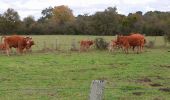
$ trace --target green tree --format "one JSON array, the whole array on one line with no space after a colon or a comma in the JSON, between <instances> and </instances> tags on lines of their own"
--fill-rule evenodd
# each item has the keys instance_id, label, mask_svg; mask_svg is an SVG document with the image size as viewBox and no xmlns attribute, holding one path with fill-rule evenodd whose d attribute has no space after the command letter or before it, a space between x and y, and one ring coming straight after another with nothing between
<instances>
[{"instance_id":1,"label":"green tree","mask_svg":"<svg viewBox=\"0 0 170 100\"><path fill-rule=\"evenodd\" d=\"M103 12L97 12L92 16L92 20L90 21L92 21L92 25L94 28L96 32L96 34L107 35L113 35L117 34L120 30L119 31L120 25L120 21L121 23L122 16L117 13L117 8L115 7L111 8L113 7L109 7Z\"/></svg>"},{"instance_id":2,"label":"green tree","mask_svg":"<svg viewBox=\"0 0 170 100\"><path fill-rule=\"evenodd\" d=\"M49 20L49 18L50 20L53 14L53 8L51 7L47 7L49 8L46 8L41 11L42 17L41 16L39 20L38 18L38 22L44 22Z\"/></svg>"},{"instance_id":3,"label":"green tree","mask_svg":"<svg viewBox=\"0 0 170 100\"><path fill-rule=\"evenodd\" d=\"M17 32L19 28L21 22L20 17L18 14L18 12L11 8L8 8L6 12L4 12L3 16L4 20L3 24L4 22L4 29L5 33L3 34L7 34L7 33L11 34Z\"/></svg>"},{"instance_id":4,"label":"green tree","mask_svg":"<svg viewBox=\"0 0 170 100\"><path fill-rule=\"evenodd\" d=\"M35 21L34 16L29 16L25 18L24 17L23 21L26 27L30 27L31 24L35 23Z\"/></svg>"}]
</instances>

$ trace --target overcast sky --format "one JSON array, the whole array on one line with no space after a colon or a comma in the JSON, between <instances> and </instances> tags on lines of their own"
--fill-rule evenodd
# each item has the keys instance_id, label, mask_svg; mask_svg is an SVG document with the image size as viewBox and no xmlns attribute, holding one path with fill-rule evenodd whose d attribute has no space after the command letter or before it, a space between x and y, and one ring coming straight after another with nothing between
<instances>
[{"instance_id":1,"label":"overcast sky","mask_svg":"<svg viewBox=\"0 0 170 100\"><path fill-rule=\"evenodd\" d=\"M118 10L118 13L127 15L128 13L132 13L137 11L141 11L144 12L157 10L162 11L170 11L170 0L0 0L0 12L1 14L9 8L12 8L16 10L19 14L22 20L25 16L32 15L37 19L41 16L41 11L45 8L52 6L52 7L62 5L66 5L73 10L74 15L76 16L79 14L86 14L84 13L92 14L96 12L97 11L102 11L108 7L112 7L116 6Z\"/></svg>"}]
</instances>

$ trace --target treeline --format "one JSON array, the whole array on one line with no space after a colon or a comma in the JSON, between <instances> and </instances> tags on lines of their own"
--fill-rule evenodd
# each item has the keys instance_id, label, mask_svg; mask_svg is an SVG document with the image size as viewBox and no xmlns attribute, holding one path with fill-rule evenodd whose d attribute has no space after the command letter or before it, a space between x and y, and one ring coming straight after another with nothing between
<instances>
[{"instance_id":1,"label":"treeline","mask_svg":"<svg viewBox=\"0 0 170 100\"><path fill-rule=\"evenodd\" d=\"M41 13L42 15L38 20L34 20L34 16L29 16L21 20L19 15L18 12L11 8L8 8L4 13L0 14L0 32L2 35L7 34L27 34L25 35L32 34L38 35L55 34L63 34L72 35L70 34L79 35L114 35L119 33L128 34L132 32L137 32L142 33L146 35L159 35L170 34L170 12L153 11L149 11L143 14L140 10L135 13L130 13L126 16L124 15L118 14L117 9L116 7L109 7L103 11L99 12L94 13L96 14L90 15L86 14L82 15L74 16L72 11L69 7L62 5L61 6L51 7L43 9Z\"/></svg>"}]
</instances>

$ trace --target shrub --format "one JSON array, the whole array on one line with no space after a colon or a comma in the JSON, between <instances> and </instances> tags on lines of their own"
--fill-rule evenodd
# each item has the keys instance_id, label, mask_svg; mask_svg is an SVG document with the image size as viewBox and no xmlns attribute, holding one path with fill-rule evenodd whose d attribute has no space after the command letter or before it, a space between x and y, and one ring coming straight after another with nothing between
<instances>
[{"instance_id":1,"label":"shrub","mask_svg":"<svg viewBox=\"0 0 170 100\"><path fill-rule=\"evenodd\" d=\"M165 45L166 47L167 43L170 43L170 34L166 34L164 36L164 40Z\"/></svg>"},{"instance_id":2,"label":"shrub","mask_svg":"<svg viewBox=\"0 0 170 100\"><path fill-rule=\"evenodd\" d=\"M148 48L153 48L155 45L155 41L149 41L147 45Z\"/></svg>"},{"instance_id":3,"label":"shrub","mask_svg":"<svg viewBox=\"0 0 170 100\"><path fill-rule=\"evenodd\" d=\"M96 38L95 41L95 45L96 49L102 50L107 49L108 43L102 38Z\"/></svg>"}]
</instances>

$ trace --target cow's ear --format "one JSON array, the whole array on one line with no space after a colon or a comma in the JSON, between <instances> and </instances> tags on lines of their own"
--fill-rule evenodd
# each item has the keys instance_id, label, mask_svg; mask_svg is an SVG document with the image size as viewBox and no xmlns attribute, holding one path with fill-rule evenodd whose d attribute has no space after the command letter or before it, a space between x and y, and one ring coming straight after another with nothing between
<instances>
[{"instance_id":1,"label":"cow's ear","mask_svg":"<svg viewBox=\"0 0 170 100\"><path fill-rule=\"evenodd\" d=\"M28 38L24 37L25 40Z\"/></svg>"},{"instance_id":2,"label":"cow's ear","mask_svg":"<svg viewBox=\"0 0 170 100\"><path fill-rule=\"evenodd\" d=\"M32 40L32 38L27 36L28 37L24 37L24 39L28 40Z\"/></svg>"},{"instance_id":3,"label":"cow's ear","mask_svg":"<svg viewBox=\"0 0 170 100\"><path fill-rule=\"evenodd\" d=\"M28 39L30 37L26 36L28 37L24 37L24 39Z\"/></svg>"},{"instance_id":4,"label":"cow's ear","mask_svg":"<svg viewBox=\"0 0 170 100\"><path fill-rule=\"evenodd\" d=\"M32 40L32 37L30 37L28 38Z\"/></svg>"}]
</instances>

